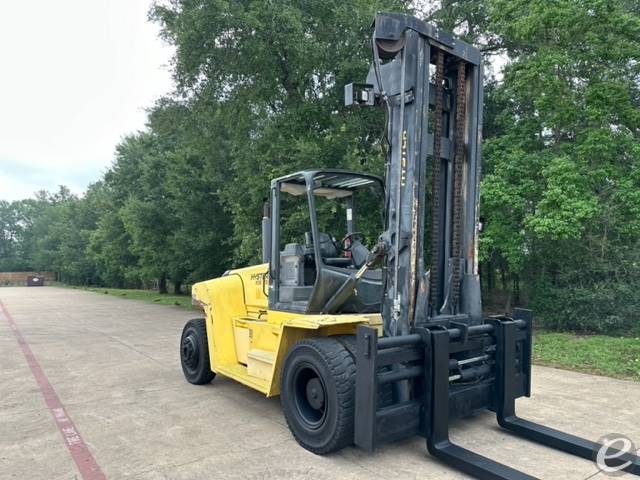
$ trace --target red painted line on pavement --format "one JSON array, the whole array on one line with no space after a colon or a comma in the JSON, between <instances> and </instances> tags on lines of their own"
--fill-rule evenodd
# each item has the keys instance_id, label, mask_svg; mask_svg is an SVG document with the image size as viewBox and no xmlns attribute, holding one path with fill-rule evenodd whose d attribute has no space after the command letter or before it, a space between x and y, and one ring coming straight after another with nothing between
<instances>
[{"instance_id":1,"label":"red painted line on pavement","mask_svg":"<svg viewBox=\"0 0 640 480\"><path fill-rule=\"evenodd\" d=\"M106 480L106 477L95 460L65 408L34 355L29 345L21 333L11 315L1 300L0 308L14 334L49 409L71 455L81 475L84 480Z\"/></svg>"}]
</instances>

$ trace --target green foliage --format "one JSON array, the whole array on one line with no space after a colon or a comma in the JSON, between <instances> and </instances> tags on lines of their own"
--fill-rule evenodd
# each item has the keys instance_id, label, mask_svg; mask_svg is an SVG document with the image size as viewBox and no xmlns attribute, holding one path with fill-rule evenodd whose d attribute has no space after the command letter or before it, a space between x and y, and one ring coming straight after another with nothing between
<instances>
[{"instance_id":1,"label":"green foliage","mask_svg":"<svg viewBox=\"0 0 640 480\"><path fill-rule=\"evenodd\" d=\"M131 240L117 211L106 211L100 218L95 229L90 236L90 240L87 250L87 254L95 264L98 278L98 284L110 285L120 287L138 282L133 270L139 261L130 251Z\"/></svg>"},{"instance_id":2,"label":"green foliage","mask_svg":"<svg viewBox=\"0 0 640 480\"><path fill-rule=\"evenodd\" d=\"M0 271L6 271L19 270L23 263L21 259L19 250L21 246L24 227L21 223L22 211L24 206L24 202L9 202L2 200L0 203Z\"/></svg>"},{"instance_id":3,"label":"green foliage","mask_svg":"<svg viewBox=\"0 0 640 480\"><path fill-rule=\"evenodd\" d=\"M162 25L164 38L176 46L176 76L181 92L204 112L211 111L213 102L217 104L219 120L228 126L227 148L222 153L229 172L225 182L219 185L220 199L232 216L234 249L231 260L237 265L258 261L260 254L259 220L263 201L268 194L269 181L273 178L306 168L321 167L342 167L381 173L382 161L376 141L380 138L381 120L371 121L372 115L352 114L342 107L344 84L365 77L369 62L371 20L379 9L401 11L406 8L402 1L359 1L346 3L334 0L324 2L271 0L263 2L241 1L177 1L169 4L157 3L152 10L152 17Z\"/></svg>"},{"instance_id":4,"label":"green foliage","mask_svg":"<svg viewBox=\"0 0 640 480\"><path fill-rule=\"evenodd\" d=\"M32 258L33 264L37 270L50 270L58 272L60 281L72 283L87 283L93 281L95 272L93 262L85 255L91 231L95 228L97 216L88 201L82 201L75 197L70 196L61 202L50 206L46 212L35 221L33 226L34 238L33 243L35 247Z\"/></svg>"},{"instance_id":5,"label":"green foliage","mask_svg":"<svg viewBox=\"0 0 640 480\"><path fill-rule=\"evenodd\" d=\"M629 331L637 321L637 259L640 179L638 175L640 118L640 15L622 0L564 0L553 2L538 0L489 0L489 29L500 37L510 60L505 67L503 81L492 83L488 89L490 136L485 143L485 177L482 194L484 215L490 223L482 243L482 257L489 269L499 265L521 279L544 324L551 327L593 331Z\"/></svg>"}]
</instances>

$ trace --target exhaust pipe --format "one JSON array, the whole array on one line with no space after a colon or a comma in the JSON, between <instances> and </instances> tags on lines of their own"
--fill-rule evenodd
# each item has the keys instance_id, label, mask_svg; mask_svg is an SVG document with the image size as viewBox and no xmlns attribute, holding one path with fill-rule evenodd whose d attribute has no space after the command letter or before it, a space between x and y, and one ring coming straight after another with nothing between
<instances>
[{"instance_id":1,"label":"exhaust pipe","mask_svg":"<svg viewBox=\"0 0 640 480\"><path fill-rule=\"evenodd\" d=\"M262 226L262 263L270 263L271 247L271 213L270 204L267 199L264 203L263 211Z\"/></svg>"}]
</instances>

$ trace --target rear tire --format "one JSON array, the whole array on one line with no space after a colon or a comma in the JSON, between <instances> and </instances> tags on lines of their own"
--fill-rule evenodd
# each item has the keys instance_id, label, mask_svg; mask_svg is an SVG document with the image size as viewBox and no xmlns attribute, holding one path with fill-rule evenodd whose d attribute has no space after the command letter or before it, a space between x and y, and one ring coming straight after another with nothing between
<instances>
[{"instance_id":1,"label":"rear tire","mask_svg":"<svg viewBox=\"0 0 640 480\"><path fill-rule=\"evenodd\" d=\"M198 385L206 384L211 382L215 376L215 373L211 371L205 319L194 319L187 322L182 333L180 345L180 355L182 368L184 375L188 382Z\"/></svg>"},{"instance_id":2,"label":"rear tire","mask_svg":"<svg viewBox=\"0 0 640 480\"><path fill-rule=\"evenodd\" d=\"M294 346L287 355L283 370L281 386L281 401L284 414L290 430L299 444L306 449L317 454L325 454L339 450L353 443L354 426L355 362L345 346L335 339L323 337L303 340Z\"/></svg>"}]
</instances>

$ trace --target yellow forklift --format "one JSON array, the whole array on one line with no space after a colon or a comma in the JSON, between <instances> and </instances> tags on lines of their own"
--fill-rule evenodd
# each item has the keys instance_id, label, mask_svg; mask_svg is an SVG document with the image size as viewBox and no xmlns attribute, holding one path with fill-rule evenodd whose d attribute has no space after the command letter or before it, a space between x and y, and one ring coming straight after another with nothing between
<instances>
[{"instance_id":1,"label":"yellow forklift","mask_svg":"<svg viewBox=\"0 0 640 480\"><path fill-rule=\"evenodd\" d=\"M348 171L310 169L273 180L262 224L263 264L226 272L222 277L193 285L193 302L203 308L206 318L188 321L181 336L180 353L183 372L190 384L207 384L219 373L270 396L280 395L284 416L299 445L317 454L327 454L352 444L371 451L380 444L417 434L424 436L430 453L455 468L481 479L523 480L536 478L451 443L448 433L449 419L488 409L495 412L500 426L526 438L590 460L601 445L519 418L515 412L515 399L531 394L532 312L517 308L512 315L483 318L478 267L478 237L481 227L478 215L482 124L482 64L479 50L411 16L378 13L373 30L373 62L366 81L345 86L345 105L357 107L375 106L385 110L386 178ZM609 465L640 476L639 457L609 449Z\"/></svg>"}]
</instances>

